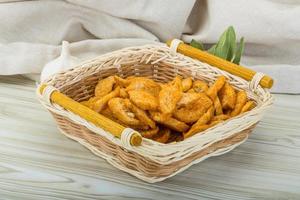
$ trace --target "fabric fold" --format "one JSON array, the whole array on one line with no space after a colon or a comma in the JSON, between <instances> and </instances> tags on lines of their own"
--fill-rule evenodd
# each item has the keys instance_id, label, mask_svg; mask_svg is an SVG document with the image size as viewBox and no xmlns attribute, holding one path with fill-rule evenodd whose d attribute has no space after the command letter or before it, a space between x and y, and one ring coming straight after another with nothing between
<instances>
[{"instance_id":1,"label":"fabric fold","mask_svg":"<svg viewBox=\"0 0 300 200\"><path fill-rule=\"evenodd\" d=\"M165 41L172 38L177 38L189 43L193 39L199 40L207 46L217 42L219 36L230 25L234 26L238 37L245 36L245 50L242 60L243 65L274 76L276 85L274 91L281 92L300 93L300 87L297 87L300 74L297 74L300 63L299 51L300 47L300 19L300 2L295 0L286 1L282 0L225 0L221 1L215 0L167 0L163 1L147 0L52 0L23 1L19 0L0 0L0 75L25 74L37 74L41 72L46 64L60 55L61 44L64 40L69 42L71 54L81 60L87 59L125 47Z\"/></svg>"}]
</instances>

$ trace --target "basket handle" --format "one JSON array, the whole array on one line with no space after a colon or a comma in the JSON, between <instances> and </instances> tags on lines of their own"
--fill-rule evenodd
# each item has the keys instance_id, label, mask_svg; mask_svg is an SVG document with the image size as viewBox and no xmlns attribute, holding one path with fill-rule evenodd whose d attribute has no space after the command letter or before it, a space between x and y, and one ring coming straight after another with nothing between
<instances>
[{"instance_id":1,"label":"basket handle","mask_svg":"<svg viewBox=\"0 0 300 200\"><path fill-rule=\"evenodd\" d=\"M171 51L176 51L192 58L194 58L225 71L226 71L232 74L240 77L248 81L252 81L253 77L255 76L256 72L250 69L233 63L203 51L200 50L189 45L184 43L178 39L175 39L167 41L167 45L173 50ZM268 88L270 89L273 85L273 80L270 76L264 75L259 82L260 85L264 88Z\"/></svg>"},{"instance_id":2,"label":"basket handle","mask_svg":"<svg viewBox=\"0 0 300 200\"><path fill-rule=\"evenodd\" d=\"M55 89L50 91L47 98L53 103L55 103L59 105L65 109L74 113L78 115L87 121L92 123L98 127L103 129L109 132L115 136L121 139L121 141L124 145L128 145L137 146L141 145L142 139L141 135L136 131L132 129L123 126L94 111L74 100L63 94L54 88ZM39 91L41 95L47 95L47 89L53 87L44 84L39 87Z\"/></svg>"}]
</instances>

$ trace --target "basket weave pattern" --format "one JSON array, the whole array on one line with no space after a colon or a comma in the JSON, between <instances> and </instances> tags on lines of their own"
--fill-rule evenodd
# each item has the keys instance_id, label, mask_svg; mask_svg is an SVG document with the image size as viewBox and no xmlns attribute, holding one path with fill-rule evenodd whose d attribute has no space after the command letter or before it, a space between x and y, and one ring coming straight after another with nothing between
<instances>
[{"instance_id":1,"label":"basket weave pattern","mask_svg":"<svg viewBox=\"0 0 300 200\"><path fill-rule=\"evenodd\" d=\"M102 157L114 166L135 176L147 182L154 182L161 181L178 173L184 170L193 164L197 163L209 157L223 154L231 150L246 140L249 134L261 118L264 110L272 104L272 97L269 92L256 84L252 84L240 78L201 62L171 51L168 47L157 45L146 45L148 46L133 47L124 49L107 54L96 58L70 70L56 74L46 83L55 87L62 93L77 101L81 101L86 100L93 95L95 86L99 80L111 75L119 75L120 77L137 76L143 76L148 77L160 82L166 82L172 80L177 74L186 77L193 76L191 77L209 82L215 81L218 76L222 75L226 76L231 84L237 89L242 89L246 91L249 98L255 101L257 105L253 110L233 118L204 131L202 134L198 134L181 142L169 144L161 144L148 139L144 139L141 147L123 146L119 138L114 138L111 134L93 125L55 104L48 103L41 95L40 98L41 102L50 110L57 122L62 133L71 138L77 141L88 148L95 154Z\"/></svg>"}]
</instances>

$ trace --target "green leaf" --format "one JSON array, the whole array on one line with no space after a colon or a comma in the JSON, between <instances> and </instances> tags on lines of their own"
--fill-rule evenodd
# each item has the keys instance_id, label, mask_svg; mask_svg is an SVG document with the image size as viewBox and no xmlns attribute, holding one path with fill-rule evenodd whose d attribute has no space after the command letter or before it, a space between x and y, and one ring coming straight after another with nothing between
<instances>
[{"instance_id":1,"label":"green leaf","mask_svg":"<svg viewBox=\"0 0 300 200\"><path fill-rule=\"evenodd\" d=\"M207 52L214 55L215 54L216 44L214 45L209 49L208 48Z\"/></svg>"},{"instance_id":2,"label":"green leaf","mask_svg":"<svg viewBox=\"0 0 300 200\"><path fill-rule=\"evenodd\" d=\"M230 35L229 37L231 30L230 32L230 27L225 30L227 31L224 31L219 40L216 46L215 53L215 55L221 58L226 59L227 59L229 51L231 45L229 39L230 39Z\"/></svg>"},{"instance_id":3,"label":"green leaf","mask_svg":"<svg viewBox=\"0 0 300 200\"><path fill-rule=\"evenodd\" d=\"M190 44L192 47L202 50L204 50L204 48L203 44L193 39L192 40Z\"/></svg>"},{"instance_id":4,"label":"green leaf","mask_svg":"<svg viewBox=\"0 0 300 200\"><path fill-rule=\"evenodd\" d=\"M236 36L234 28L231 26L230 26L227 31L227 39L229 44L229 48L226 60L231 61L233 60L235 54L236 48Z\"/></svg>"},{"instance_id":5,"label":"green leaf","mask_svg":"<svg viewBox=\"0 0 300 200\"><path fill-rule=\"evenodd\" d=\"M222 34L220 37L218 42L209 49L208 48L207 52L216 56L227 60L234 63L239 64L244 48L244 38L241 38L240 41L239 45L237 45L236 40L236 34L234 28L230 25ZM202 43L198 42L197 41L193 39L190 44L192 46L198 49L204 50Z\"/></svg>"},{"instance_id":6,"label":"green leaf","mask_svg":"<svg viewBox=\"0 0 300 200\"><path fill-rule=\"evenodd\" d=\"M244 42L244 38L242 37L240 40L240 42L236 50L234 60L233 58L233 63L238 64L240 63L241 57L243 53L245 44Z\"/></svg>"}]
</instances>

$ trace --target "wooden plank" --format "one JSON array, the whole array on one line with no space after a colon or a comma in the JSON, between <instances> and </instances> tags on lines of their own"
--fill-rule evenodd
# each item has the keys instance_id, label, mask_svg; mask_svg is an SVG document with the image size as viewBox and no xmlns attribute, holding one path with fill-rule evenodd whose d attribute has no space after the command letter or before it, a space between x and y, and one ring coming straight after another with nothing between
<instances>
[{"instance_id":1,"label":"wooden plank","mask_svg":"<svg viewBox=\"0 0 300 200\"><path fill-rule=\"evenodd\" d=\"M300 95L275 95L275 104L245 143L229 153L222 156L211 158L194 166L182 173L161 183L153 184L145 183L111 166L102 159L95 156L82 146L59 133L53 120L48 112L40 105L35 96L35 83L24 79L19 76L6 77L0 76L0 199L136 199L244 199L257 198L280 199L300 199Z\"/></svg>"}]
</instances>

